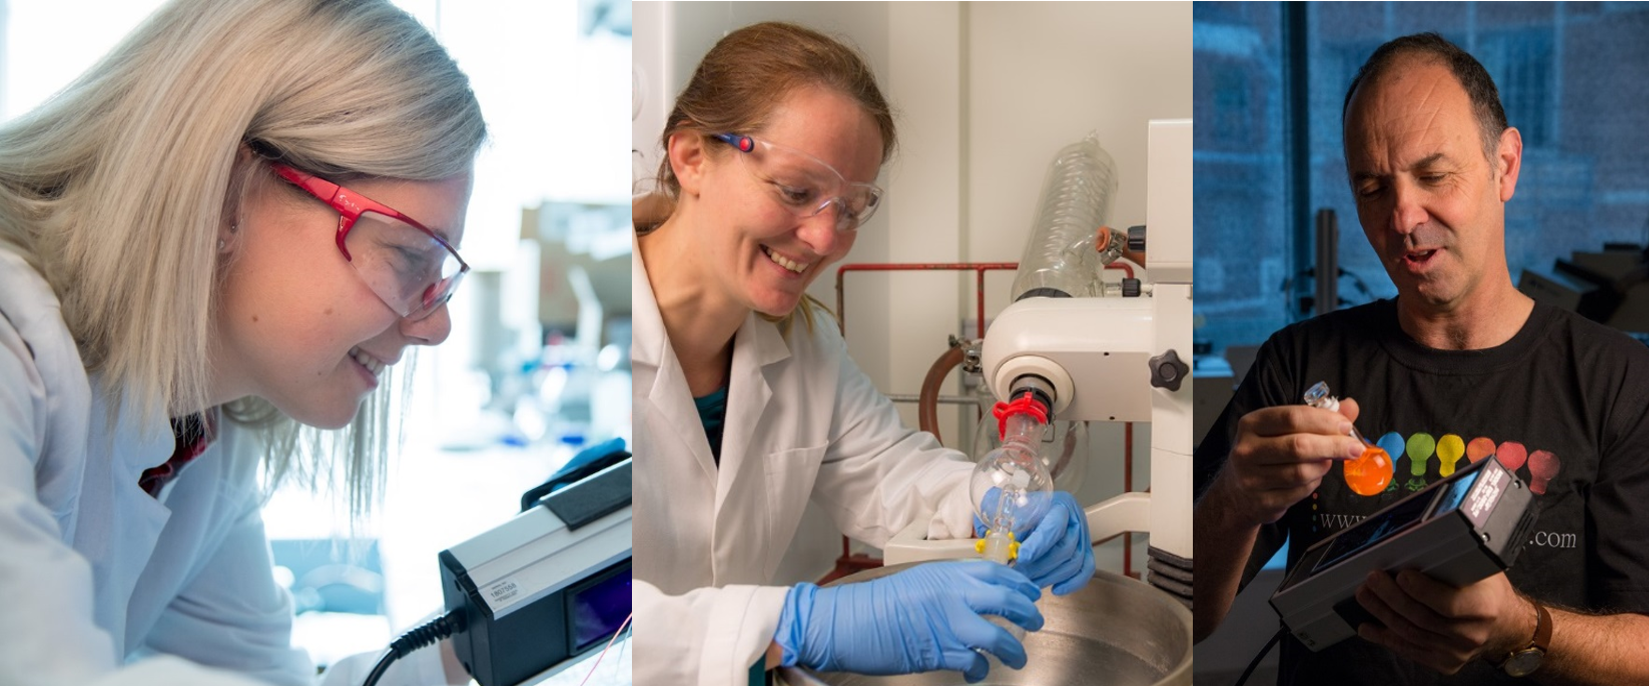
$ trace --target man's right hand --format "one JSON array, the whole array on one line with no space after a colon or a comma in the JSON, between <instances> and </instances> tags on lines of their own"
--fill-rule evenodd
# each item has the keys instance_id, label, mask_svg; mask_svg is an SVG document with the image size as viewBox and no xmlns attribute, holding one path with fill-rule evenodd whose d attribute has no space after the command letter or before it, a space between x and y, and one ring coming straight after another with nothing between
<instances>
[{"instance_id":1,"label":"man's right hand","mask_svg":"<svg viewBox=\"0 0 1649 686\"><path fill-rule=\"evenodd\" d=\"M1354 400L1341 400L1338 412L1301 405L1276 406L1251 412L1239 419L1237 435L1226 465L1212 486L1217 491L1228 516L1247 526L1256 526L1277 522L1293 504L1313 493L1336 461L1360 457L1365 448L1363 444L1350 436L1351 423L1358 416L1358 407Z\"/></svg>"}]
</instances>

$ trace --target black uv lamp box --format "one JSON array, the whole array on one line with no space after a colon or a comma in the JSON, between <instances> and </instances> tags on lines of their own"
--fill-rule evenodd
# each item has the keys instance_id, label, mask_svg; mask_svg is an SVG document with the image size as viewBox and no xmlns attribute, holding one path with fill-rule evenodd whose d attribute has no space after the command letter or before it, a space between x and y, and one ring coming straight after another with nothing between
<instances>
[{"instance_id":1,"label":"black uv lamp box","mask_svg":"<svg viewBox=\"0 0 1649 686\"><path fill-rule=\"evenodd\" d=\"M1538 505L1526 486L1492 456L1463 468L1308 549L1269 601L1293 635L1314 652L1355 636L1358 624L1378 621L1357 602L1354 595L1371 571L1419 570L1434 579L1458 587L1475 582L1511 567L1538 515Z\"/></svg>"}]
</instances>

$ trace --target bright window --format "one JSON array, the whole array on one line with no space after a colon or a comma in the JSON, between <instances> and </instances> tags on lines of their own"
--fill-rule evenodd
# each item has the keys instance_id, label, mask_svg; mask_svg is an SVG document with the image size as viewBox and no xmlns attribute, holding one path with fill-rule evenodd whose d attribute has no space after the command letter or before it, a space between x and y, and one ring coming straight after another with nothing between
<instances>
[{"instance_id":1,"label":"bright window","mask_svg":"<svg viewBox=\"0 0 1649 686\"><path fill-rule=\"evenodd\" d=\"M573 447L512 448L478 438L469 451L444 450L458 427L480 429L469 424L488 395L488 379L478 371L503 330L536 339L538 323L479 321L495 311L524 320L536 319L509 301L528 289L536 290L538 245L522 243L523 210L543 206L565 209L543 225L572 223L593 236L557 235L570 246L613 260L608 233L620 235L619 249L628 252L628 221L596 222L620 207L627 221L629 169L620 145L628 136L630 40L628 2L512 0L395 0L434 32L470 78L492 135L479 156L462 252L475 270L453 301L454 330L444 346L419 355L405 451L392 465L387 504L360 533L377 541L358 561L385 574L360 585L381 588L381 600L346 598L344 604L370 608L378 601L391 621L317 623L300 618L295 639L323 662L353 650L382 650L389 626L406 626L442 605L435 553L512 517L522 492L544 481ZM0 0L0 121L29 111L80 75L163 2L159 0ZM329 500L282 491L265 510L267 527L279 555L298 562L294 577L327 563L331 551L288 542L348 533L347 517ZM628 374L613 372L582 386L586 404L616 408L602 399L629 396ZM589 683L628 682L628 658L609 658ZM603 338L627 347L627 323L618 315ZM589 672L574 668L564 675L576 680ZM300 608L318 599L298 597Z\"/></svg>"}]
</instances>

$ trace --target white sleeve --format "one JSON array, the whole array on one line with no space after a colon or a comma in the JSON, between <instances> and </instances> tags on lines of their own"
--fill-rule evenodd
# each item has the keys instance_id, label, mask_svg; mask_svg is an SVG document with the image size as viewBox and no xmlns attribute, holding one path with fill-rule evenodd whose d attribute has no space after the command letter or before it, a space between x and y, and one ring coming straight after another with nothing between
<instances>
[{"instance_id":1,"label":"white sleeve","mask_svg":"<svg viewBox=\"0 0 1649 686\"><path fill-rule=\"evenodd\" d=\"M36 485L47 434L49 396L30 350L4 313L0 313L0 552L0 597L5 599L0 612L0 684L83 684L116 669L113 639L93 622L93 576L89 563L65 543L56 517L39 499Z\"/></svg>"},{"instance_id":2,"label":"white sleeve","mask_svg":"<svg viewBox=\"0 0 1649 686\"><path fill-rule=\"evenodd\" d=\"M636 686L744 686L751 669L771 645L788 587L733 586L697 589L680 596L667 596L649 583L637 580L633 592L635 614L633 666Z\"/></svg>"},{"instance_id":3,"label":"white sleeve","mask_svg":"<svg viewBox=\"0 0 1649 686\"><path fill-rule=\"evenodd\" d=\"M919 517L931 516L927 534L930 539L968 538L973 536L973 508L969 502L968 479L973 467L962 452L944 448L931 434L906 427L892 404L849 357L838 337L820 338L840 359L837 391L831 429L832 439L820 468L812 499L824 508L844 534L878 547Z\"/></svg>"},{"instance_id":4,"label":"white sleeve","mask_svg":"<svg viewBox=\"0 0 1649 686\"><path fill-rule=\"evenodd\" d=\"M293 613L290 595L273 579L272 562L259 507L253 498L216 549L177 597L168 605L145 640L145 647L160 653L176 655L207 666L224 668L279 686L311 686L315 681L313 663L306 652L291 646Z\"/></svg>"}]
</instances>

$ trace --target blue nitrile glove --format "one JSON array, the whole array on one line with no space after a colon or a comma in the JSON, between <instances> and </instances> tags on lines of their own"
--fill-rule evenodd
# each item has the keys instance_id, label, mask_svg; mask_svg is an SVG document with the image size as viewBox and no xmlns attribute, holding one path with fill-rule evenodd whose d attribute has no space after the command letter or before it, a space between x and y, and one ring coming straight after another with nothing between
<instances>
[{"instance_id":1,"label":"blue nitrile glove","mask_svg":"<svg viewBox=\"0 0 1649 686\"><path fill-rule=\"evenodd\" d=\"M1016 568L1040 586L1052 586L1052 592L1057 595L1067 595L1084 587L1095 574L1095 562L1091 537L1086 515L1083 509L1069 492L1055 490L1049 509L1020 547Z\"/></svg>"},{"instance_id":2,"label":"blue nitrile glove","mask_svg":"<svg viewBox=\"0 0 1649 686\"><path fill-rule=\"evenodd\" d=\"M1026 576L1008 567L984 561L932 562L865 582L823 588L807 583L798 584L787 594L774 640L782 649L781 665L876 675L892 675L945 669L963 672L969 684L983 680L988 670L987 660L976 649L990 652L1011 668L1023 668L1027 658L1023 646L1008 631L984 619L983 614L998 615L1028 630L1041 629L1044 619L1033 603L1041 592Z\"/></svg>"},{"instance_id":3,"label":"blue nitrile glove","mask_svg":"<svg viewBox=\"0 0 1649 686\"><path fill-rule=\"evenodd\" d=\"M1095 566L1091 537L1085 512L1069 492L1054 491L1049 494L1049 506L1020 544L1014 566L1040 587L1052 586L1052 592L1057 595L1067 595L1083 587L1094 576ZM1001 490L992 487L983 499L982 511L992 512ZM986 526L975 517L975 536L983 536Z\"/></svg>"}]
</instances>

